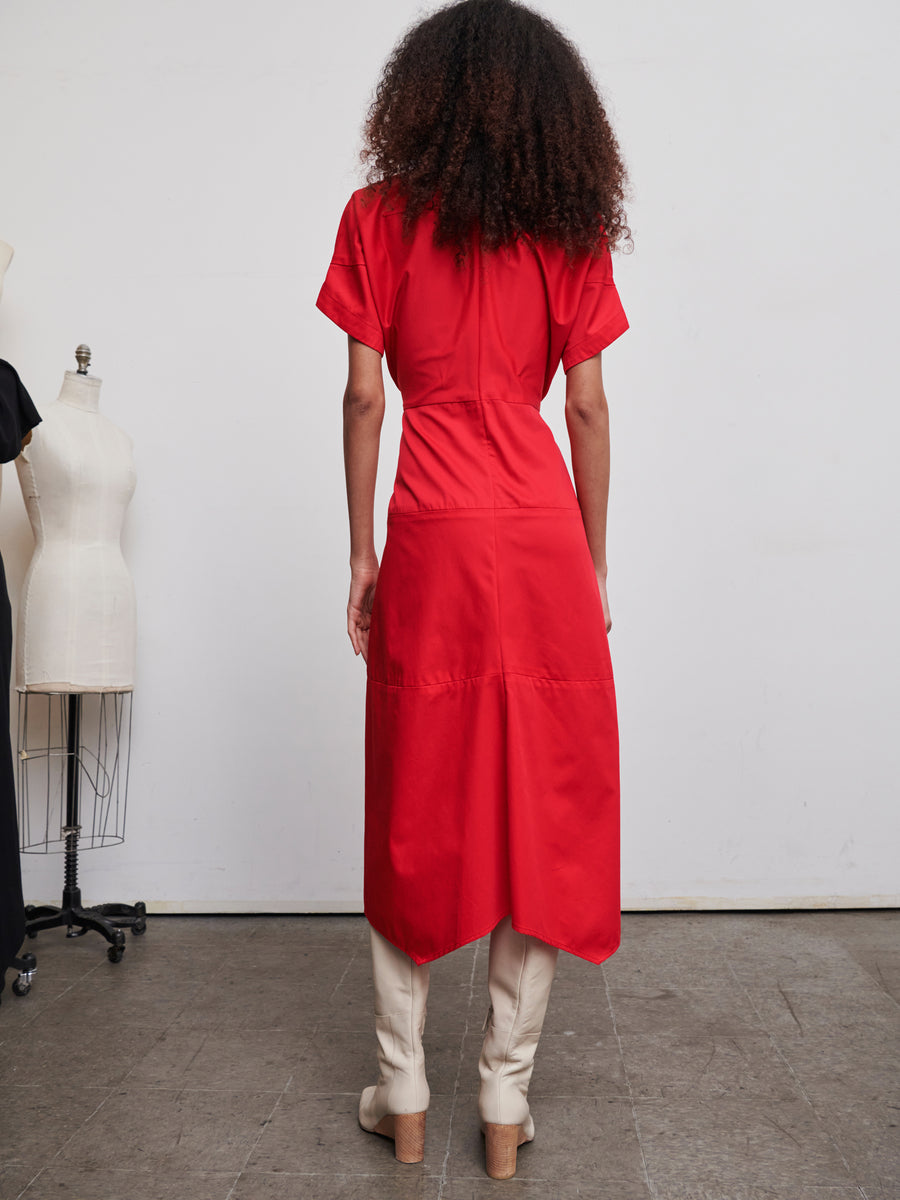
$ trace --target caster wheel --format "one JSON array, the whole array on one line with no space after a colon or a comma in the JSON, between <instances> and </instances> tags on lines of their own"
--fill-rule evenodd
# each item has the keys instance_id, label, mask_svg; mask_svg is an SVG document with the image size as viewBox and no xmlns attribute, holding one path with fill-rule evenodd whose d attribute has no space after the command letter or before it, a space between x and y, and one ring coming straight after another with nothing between
<instances>
[{"instance_id":1,"label":"caster wheel","mask_svg":"<svg viewBox=\"0 0 900 1200\"><path fill-rule=\"evenodd\" d=\"M37 931L31 930L26 930L27 938L34 940L37 936Z\"/></svg>"},{"instance_id":2,"label":"caster wheel","mask_svg":"<svg viewBox=\"0 0 900 1200\"><path fill-rule=\"evenodd\" d=\"M147 926L145 917L141 917L134 922L134 923L131 927L131 931L134 936L139 936L145 934Z\"/></svg>"},{"instance_id":3,"label":"caster wheel","mask_svg":"<svg viewBox=\"0 0 900 1200\"><path fill-rule=\"evenodd\" d=\"M12 992L18 997L28 995L31 989L31 983L18 978L12 982Z\"/></svg>"},{"instance_id":4,"label":"caster wheel","mask_svg":"<svg viewBox=\"0 0 900 1200\"><path fill-rule=\"evenodd\" d=\"M117 963L121 961L124 955L125 947L117 945L110 945L107 950L107 955L110 962Z\"/></svg>"},{"instance_id":5,"label":"caster wheel","mask_svg":"<svg viewBox=\"0 0 900 1200\"><path fill-rule=\"evenodd\" d=\"M135 911L135 915L138 916L146 917L146 906L144 902L139 901L134 903L133 907Z\"/></svg>"}]
</instances>

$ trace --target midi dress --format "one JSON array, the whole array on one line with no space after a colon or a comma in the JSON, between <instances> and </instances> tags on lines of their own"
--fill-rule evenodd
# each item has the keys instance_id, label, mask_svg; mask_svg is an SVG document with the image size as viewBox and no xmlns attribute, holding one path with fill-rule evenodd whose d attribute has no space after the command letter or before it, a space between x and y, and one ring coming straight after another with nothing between
<instances>
[{"instance_id":1,"label":"midi dress","mask_svg":"<svg viewBox=\"0 0 900 1200\"><path fill-rule=\"evenodd\" d=\"M315 305L344 331L383 355L403 402L401 438L370 622L365 697L364 911L369 924L418 963L431 961L486 934L508 913L514 928L596 964L608 959L620 945L620 818L619 741L614 679L600 593L573 481L540 407L560 363L564 371L603 350L629 327L613 277L609 249L568 262L562 247L525 237L491 253L482 250L478 230L461 269L451 248L433 245L434 209L426 209L403 238L401 193L389 183L353 191L341 215L332 258Z\"/></svg>"}]
</instances>

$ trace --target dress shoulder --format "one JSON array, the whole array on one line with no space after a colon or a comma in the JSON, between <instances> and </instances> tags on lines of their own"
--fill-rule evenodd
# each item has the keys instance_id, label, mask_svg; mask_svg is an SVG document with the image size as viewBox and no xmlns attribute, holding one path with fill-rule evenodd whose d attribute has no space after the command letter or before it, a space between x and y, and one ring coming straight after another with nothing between
<instances>
[{"instance_id":1,"label":"dress shoulder","mask_svg":"<svg viewBox=\"0 0 900 1200\"><path fill-rule=\"evenodd\" d=\"M380 354L384 354L384 333L367 261L362 232L362 194L367 190L363 188L353 192L347 201L340 219L330 263L316 300L316 307L350 336L373 348Z\"/></svg>"}]
</instances>

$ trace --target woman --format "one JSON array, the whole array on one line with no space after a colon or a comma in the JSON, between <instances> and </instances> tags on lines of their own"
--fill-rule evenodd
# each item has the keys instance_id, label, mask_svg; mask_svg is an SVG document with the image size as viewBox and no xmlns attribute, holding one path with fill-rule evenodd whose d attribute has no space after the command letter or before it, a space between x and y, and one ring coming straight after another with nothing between
<instances>
[{"instance_id":1,"label":"woman","mask_svg":"<svg viewBox=\"0 0 900 1200\"><path fill-rule=\"evenodd\" d=\"M579 53L548 20L513 0L466 0L442 8L406 33L385 66L364 130L369 186L354 191L344 210L318 307L349 335L349 376L344 398L344 446L351 538L348 634L366 663L364 902L372 946L379 1081L360 1096L361 1126L393 1138L398 1159L421 1162L429 1094L422 1047L430 961L490 932L488 1012L480 1061L479 1118L491 1177L514 1175L517 1146L535 1137L526 1095L560 948L600 964L620 945L618 718L608 643L605 536L608 483L608 421L600 352L629 327L612 276L610 249L628 232L622 203L626 176L613 132ZM373 543L373 499L384 401L382 354L404 400L402 436L381 564ZM575 486L539 409L561 360L566 375L566 411Z\"/></svg>"}]
</instances>

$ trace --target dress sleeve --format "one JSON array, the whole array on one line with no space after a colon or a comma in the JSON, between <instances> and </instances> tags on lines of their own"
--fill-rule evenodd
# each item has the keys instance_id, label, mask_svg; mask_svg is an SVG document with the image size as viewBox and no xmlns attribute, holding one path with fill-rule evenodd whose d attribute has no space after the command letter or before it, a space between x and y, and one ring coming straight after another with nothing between
<instances>
[{"instance_id":1,"label":"dress sleeve","mask_svg":"<svg viewBox=\"0 0 900 1200\"><path fill-rule=\"evenodd\" d=\"M360 233L358 215L352 195L343 212L337 234L333 256L316 301L316 307L348 334L383 354L384 350L384 334L373 294Z\"/></svg>"},{"instance_id":2,"label":"dress sleeve","mask_svg":"<svg viewBox=\"0 0 900 1200\"><path fill-rule=\"evenodd\" d=\"M602 254L591 260L576 313L563 349L562 364L564 373L578 363L592 357L604 349L629 328L629 323L623 308L613 277L611 254L605 245Z\"/></svg>"},{"instance_id":3,"label":"dress sleeve","mask_svg":"<svg viewBox=\"0 0 900 1200\"><path fill-rule=\"evenodd\" d=\"M36 409L29 394L14 368L4 360L0 360L0 462L10 462L18 456L22 448L22 440L28 432L41 422L41 418Z\"/></svg>"}]
</instances>

